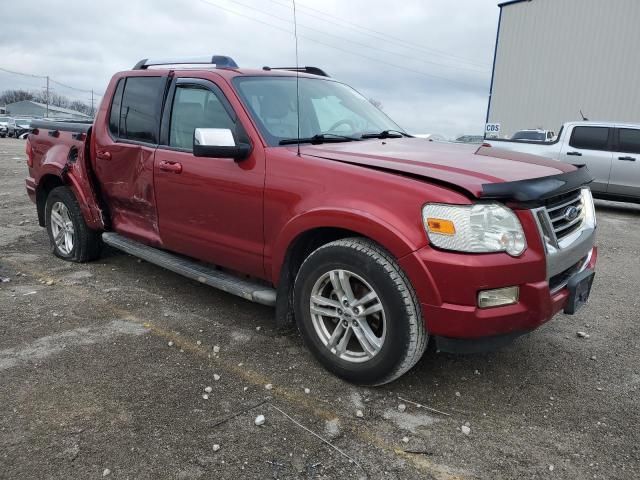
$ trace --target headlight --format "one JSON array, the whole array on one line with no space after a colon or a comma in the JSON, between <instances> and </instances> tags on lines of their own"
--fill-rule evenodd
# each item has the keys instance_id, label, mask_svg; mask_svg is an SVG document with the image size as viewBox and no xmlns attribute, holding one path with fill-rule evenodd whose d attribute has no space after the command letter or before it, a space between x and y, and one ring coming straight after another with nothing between
<instances>
[{"instance_id":1,"label":"headlight","mask_svg":"<svg viewBox=\"0 0 640 480\"><path fill-rule=\"evenodd\" d=\"M589 187L584 187L581 191L583 210L584 208L584 219L586 224L594 228L596 227L596 219L595 208L591 191Z\"/></svg>"},{"instance_id":2,"label":"headlight","mask_svg":"<svg viewBox=\"0 0 640 480\"><path fill-rule=\"evenodd\" d=\"M479 203L472 205L462 205L428 204L423 207L423 222L430 241L435 246L449 250L474 253L505 252L512 256L519 256L526 250L526 239L519 220L512 210L498 203Z\"/></svg>"}]
</instances>

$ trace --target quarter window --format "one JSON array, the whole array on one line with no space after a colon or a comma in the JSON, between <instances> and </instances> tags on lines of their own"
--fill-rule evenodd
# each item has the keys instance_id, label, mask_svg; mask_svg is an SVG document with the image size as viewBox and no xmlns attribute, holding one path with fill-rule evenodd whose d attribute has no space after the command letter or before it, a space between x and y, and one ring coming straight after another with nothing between
<instances>
[{"instance_id":1,"label":"quarter window","mask_svg":"<svg viewBox=\"0 0 640 480\"><path fill-rule=\"evenodd\" d=\"M627 153L640 153L640 129L619 129L619 151Z\"/></svg>"},{"instance_id":2,"label":"quarter window","mask_svg":"<svg viewBox=\"0 0 640 480\"><path fill-rule=\"evenodd\" d=\"M125 139L157 144L162 94L164 89L165 81L162 77L128 77L125 84L121 107L119 127L119 137Z\"/></svg>"},{"instance_id":3,"label":"quarter window","mask_svg":"<svg viewBox=\"0 0 640 480\"><path fill-rule=\"evenodd\" d=\"M229 129L235 133L235 124L232 119L215 93L209 89L193 85L178 85L175 93L171 117L169 136L169 142L171 146L192 151L194 132L195 128L212 128Z\"/></svg>"},{"instance_id":4,"label":"quarter window","mask_svg":"<svg viewBox=\"0 0 640 480\"><path fill-rule=\"evenodd\" d=\"M117 137L119 136L119 127L121 111L122 92L124 87L125 79L120 79L117 85L113 98L111 106L109 121L109 129L112 134Z\"/></svg>"},{"instance_id":5,"label":"quarter window","mask_svg":"<svg viewBox=\"0 0 640 480\"><path fill-rule=\"evenodd\" d=\"M570 146L578 149L593 150L608 150L608 146L609 128L605 127L575 127L572 133L570 141Z\"/></svg>"}]
</instances>

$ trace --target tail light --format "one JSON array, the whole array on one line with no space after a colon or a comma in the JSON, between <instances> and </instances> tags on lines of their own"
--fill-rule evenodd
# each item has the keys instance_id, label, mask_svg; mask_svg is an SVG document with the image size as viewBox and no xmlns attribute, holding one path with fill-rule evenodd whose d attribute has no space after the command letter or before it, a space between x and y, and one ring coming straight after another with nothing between
<instances>
[{"instance_id":1,"label":"tail light","mask_svg":"<svg viewBox=\"0 0 640 480\"><path fill-rule=\"evenodd\" d=\"M25 148L25 152L27 157L27 164L29 168L33 168L33 150L31 144L29 140L27 140Z\"/></svg>"},{"instance_id":2,"label":"tail light","mask_svg":"<svg viewBox=\"0 0 640 480\"><path fill-rule=\"evenodd\" d=\"M480 146L485 147L491 147L493 146L489 143L485 142Z\"/></svg>"}]
</instances>

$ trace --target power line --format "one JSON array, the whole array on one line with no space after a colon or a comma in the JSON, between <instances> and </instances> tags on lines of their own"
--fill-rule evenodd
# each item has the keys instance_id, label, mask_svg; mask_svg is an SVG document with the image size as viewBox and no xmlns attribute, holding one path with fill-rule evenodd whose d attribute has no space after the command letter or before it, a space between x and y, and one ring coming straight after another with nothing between
<instances>
[{"instance_id":1,"label":"power line","mask_svg":"<svg viewBox=\"0 0 640 480\"><path fill-rule=\"evenodd\" d=\"M479 70L473 67L458 65L452 65L426 60L413 56L376 47L376 51L387 53L398 57L402 57L413 60L440 67L470 71L478 73L489 73L488 69ZM371 48L371 45L360 42L342 36L336 35L298 22L298 26L329 36L369 49ZM226 0L228 1L283 22L291 24L291 21L265 11L257 9L251 6L236 0Z\"/></svg>"},{"instance_id":2,"label":"power line","mask_svg":"<svg viewBox=\"0 0 640 480\"><path fill-rule=\"evenodd\" d=\"M49 79L50 82L72 90L90 94L93 93L94 95L102 97L103 95L92 90L80 89L52 79L48 76L39 75L16 71L0 67L0 71L21 76L40 79L44 80Z\"/></svg>"},{"instance_id":3,"label":"power line","mask_svg":"<svg viewBox=\"0 0 640 480\"><path fill-rule=\"evenodd\" d=\"M299 5L298 8L316 12L332 20L327 20L316 15L302 11L303 14L335 25L336 21L357 29L363 30L362 34L387 41L392 41L393 43L400 44L405 48L410 48L419 49L433 54L458 60L473 65L481 67L490 68L491 64L477 62L468 58L462 57L404 40L376 30L360 25L356 23L347 21L340 17L335 16L309 6ZM289 6L277 0L269 0L282 7L289 8Z\"/></svg>"},{"instance_id":4,"label":"power line","mask_svg":"<svg viewBox=\"0 0 640 480\"><path fill-rule=\"evenodd\" d=\"M310 37L302 35L297 35L310 41L339 51L370 60L377 63L386 65L427 77L435 78L449 82L455 83L469 87L478 87L476 85L456 79L416 70L405 66L399 65L382 60L378 58L372 57L348 50L326 43L320 41ZM292 36L294 32L289 30L235 11L206 0L198 0L208 5L238 16L243 17L256 22L284 32Z\"/></svg>"}]
</instances>

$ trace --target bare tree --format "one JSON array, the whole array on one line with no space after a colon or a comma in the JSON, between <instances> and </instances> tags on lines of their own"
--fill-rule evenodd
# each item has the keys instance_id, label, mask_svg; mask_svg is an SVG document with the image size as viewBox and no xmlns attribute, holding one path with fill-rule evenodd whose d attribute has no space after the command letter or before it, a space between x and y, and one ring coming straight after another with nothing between
<instances>
[{"instance_id":1,"label":"bare tree","mask_svg":"<svg viewBox=\"0 0 640 480\"><path fill-rule=\"evenodd\" d=\"M31 92L24 90L6 90L0 94L0 105L6 105L8 104L26 100L33 100L35 95Z\"/></svg>"}]
</instances>

